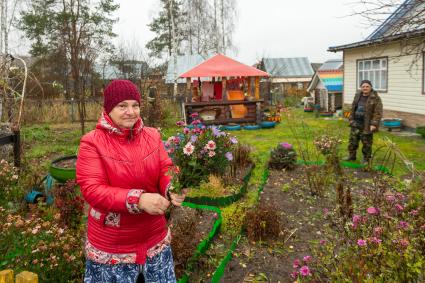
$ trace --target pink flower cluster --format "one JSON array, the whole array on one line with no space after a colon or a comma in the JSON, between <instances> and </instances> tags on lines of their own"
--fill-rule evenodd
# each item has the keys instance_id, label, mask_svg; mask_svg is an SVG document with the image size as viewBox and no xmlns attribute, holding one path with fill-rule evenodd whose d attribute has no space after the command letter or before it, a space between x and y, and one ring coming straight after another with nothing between
<instances>
[{"instance_id":1,"label":"pink flower cluster","mask_svg":"<svg viewBox=\"0 0 425 283\"><path fill-rule=\"evenodd\" d=\"M308 265L312 260L312 257L309 255L305 256L304 255L302 262L298 259L295 259L293 263L293 267L295 270L291 273L291 277L295 279L299 277L299 276L304 277L312 276L312 273Z\"/></svg>"}]
</instances>

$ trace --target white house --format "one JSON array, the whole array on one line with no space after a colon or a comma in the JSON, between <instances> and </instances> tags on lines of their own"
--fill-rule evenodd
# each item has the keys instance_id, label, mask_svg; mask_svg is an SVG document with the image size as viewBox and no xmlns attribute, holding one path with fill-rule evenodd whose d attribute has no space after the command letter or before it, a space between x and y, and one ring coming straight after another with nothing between
<instances>
[{"instance_id":1,"label":"white house","mask_svg":"<svg viewBox=\"0 0 425 283\"><path fill-rule=\"evenodd\" d=\"M425 24L414 24L406 20L416 13L423 16L425 8L425 1L406 0L388 19L363 41L339 46L330 47L328 51L335 52L342 51L344 64L344 86L343 99L345 104L351 103L358 88L361 80L366 79L371 80L375 90L380 94L384 107L384 118L403 118L405 126L414 127L425 124L425 50L424 46L425 38Z\"/></svg>"}]
</instances>

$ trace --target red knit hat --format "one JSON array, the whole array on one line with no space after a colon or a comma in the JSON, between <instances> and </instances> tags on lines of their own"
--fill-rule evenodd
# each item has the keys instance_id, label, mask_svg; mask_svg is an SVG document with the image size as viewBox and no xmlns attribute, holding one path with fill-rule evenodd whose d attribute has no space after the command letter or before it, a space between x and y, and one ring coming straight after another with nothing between
<instances>
[{"instance_id":1,"label":"red knit hat","mask_svg":"<svg viewBox=\"0 0 425 283\"><path fill-rule=\"evenodd\" d=\"M136 85L130 81L126 80L115 80L110 82L104 90L104 110L109 114L116 105L122 101L127 100L136 100L140 105L140 94L138 90Z\"/></svg>"}]
</instances>

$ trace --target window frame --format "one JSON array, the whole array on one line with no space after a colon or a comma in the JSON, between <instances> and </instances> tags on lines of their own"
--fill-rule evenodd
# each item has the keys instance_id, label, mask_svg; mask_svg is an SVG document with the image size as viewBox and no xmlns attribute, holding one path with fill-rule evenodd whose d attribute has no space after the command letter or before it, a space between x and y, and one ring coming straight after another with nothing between
<instances>
[{"instance_id":1,"label":"window frame","mask_svg":"<svg viewBox=\"0 0 425 283\"><path fill-rule=\"evenodd\" d=\"M386 61L386 69L382 69L379 71L386 71L386 89L373 89L381 93L386 93L388 92L388 88L389 80L388 82L389 75L388 71L389 67L389 63L388 56L384 56L380 57L374 57L358 59L356 61L356 85L357 83L356 89L359 90L360 90L359 71L359 62L362 61L371 61L371 64L373 64L373 60L380 60L385 59Z\"/></svg>"}]
</instances>

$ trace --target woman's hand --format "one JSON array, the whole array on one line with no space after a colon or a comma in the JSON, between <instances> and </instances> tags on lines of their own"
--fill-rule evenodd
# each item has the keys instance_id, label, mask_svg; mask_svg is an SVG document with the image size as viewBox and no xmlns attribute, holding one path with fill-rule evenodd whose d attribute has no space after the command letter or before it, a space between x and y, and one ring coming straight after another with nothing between
<instances>
[{"instance_id":1,"label":"woman's hand","mask_svg":"<svg viewBox=\"0 0 425 283\"><path fill-rule=\"evenodd\" d=\"M187 193L188 189L183 189L181 193L179 194L178 194L171 192L169 193L171 201L171 203L175 205L176 206L181 206L181 205L184 200Z\"/></svg>"},{"instance_id":2,"label":"woman's hand","mask_svg":"<svg viewBox=\"0 0 425 283\"><path fill-rule=\"evenodd\" d=\"M140 197L138 206L143 210L149 214L154 215L163 215L169 206L170 205L170 201L169 201L158 193L143 193Z\"/></svg>"}]
</instances>

